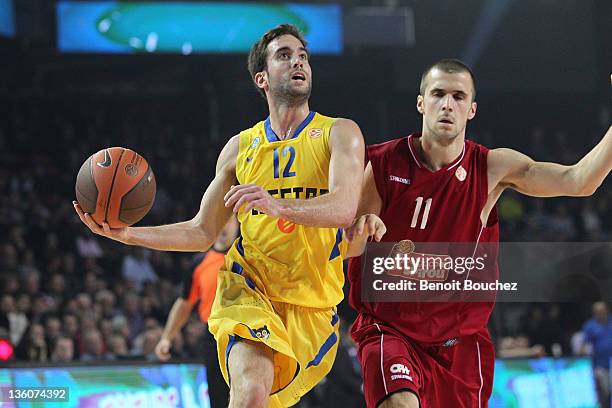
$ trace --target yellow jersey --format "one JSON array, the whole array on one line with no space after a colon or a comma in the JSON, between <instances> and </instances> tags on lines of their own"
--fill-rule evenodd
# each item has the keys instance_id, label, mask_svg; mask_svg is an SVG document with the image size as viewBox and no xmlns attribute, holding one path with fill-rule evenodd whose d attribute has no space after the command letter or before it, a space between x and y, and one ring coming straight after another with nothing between
<instances>
[{"instance_id":1,"label":"yellow jersey","mask_svg":"<svg viewBox=\"0 0 612 408\"><path fill-rule=\"evenodd\" d=\"M241 233L226 256L226 269L242 274L270 300L315 308L328 308L336 305L342 300L344 279L342 261L347 247L341 228L323 228L298 225L252 210L247 213L240 211L238 217ZM236 175L239 184L257 184L275 197L285 199L309 199L328 193L330 154L329 144L330 130L336 119L311 112L294 132L291 138L280 140L272 130L269 118L240 133L239 149L236 166Z\"/></svg>"}]
</instances>

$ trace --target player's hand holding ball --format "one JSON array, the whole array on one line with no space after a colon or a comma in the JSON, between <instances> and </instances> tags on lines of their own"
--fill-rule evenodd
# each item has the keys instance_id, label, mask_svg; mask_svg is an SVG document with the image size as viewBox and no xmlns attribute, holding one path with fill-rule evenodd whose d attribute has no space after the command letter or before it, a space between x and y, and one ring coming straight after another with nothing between
<instances>
[{"instance_id":1,"label":"player's hand holding ball","mask_svg":"<svg viewBox=\"0 0 612 408\"><path fill-rule=\"evenodd\" d=\"M76 193L77 201L73 201L73 205L80 218L92 232L127 244L127 227L141 220L148 212L153 204L156 191L156 183L152 169L144 158L132 150L119 147L103 149L89 157L83 164L78 173L76 181Z\"/></svg>"}]
</instances>

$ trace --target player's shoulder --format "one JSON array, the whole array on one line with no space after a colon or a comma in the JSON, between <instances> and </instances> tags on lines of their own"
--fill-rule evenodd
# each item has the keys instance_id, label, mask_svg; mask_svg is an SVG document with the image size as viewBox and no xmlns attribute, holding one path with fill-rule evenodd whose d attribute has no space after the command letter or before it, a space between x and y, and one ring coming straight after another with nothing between
<instances>
[{"instance_id":1,"label":"player's shoulder","mask_svg":"<svg viewBox=\"0 0 612 408\"><path fill-rule=\"evenodd\" d=\"M217 162L217 173L222 169L229 171L234 171L236 166L237 156L238 156L241 137L242 135L238 134L231 137L225 145L221 151L218 157Z\"/></svg>"},{"instance_id":2,"label":"player's shoulder","mask_svg":"<svg viewBox=\"0 0 612 408\"><path fill-rule=\"evenodd\" d=\"M408 147L408 138L411 136L406 136L398 138L392 139L384 142L370 145L367 146L367 154L369 159L380 157L388 157L397 154L403 155Z\"/></svg>"},{"instance_id":3,"label":"player's shoulder","mask_svg":"<svg viewBox=\"0 0 612 408\"><path fill-rule=\"evenodd\" d=\"M465 142L466 150L472 150L482 152L489 152L491 149L473 140L465 138Z\"/></svg>"},{"instance_id":4,"label":"player's shoulder","mask_svg":"<svg viewBox=\"0 0 612 408\"><path fill-rule=\"evenodd\" d=\"M330 149L334 146L343 146L343 149L359 149L363 148L364 142L361 130L354 120L343 118L334 118L333 122L330 122L329 131L325 133Z\"/></svg>"},{"instance_id":5,"label":"player's shoulder","mask_svg":"<svg viewBox=\"0 0 612 408\"><path fill-rule=\"evenodd\" d=\"M331 128L332 132L336 133L347 132L353 132L357 131L361 132L358 124L354 120L346 118L341 117L331 118L333 117L328 117L321 115L321 116L330 120Z\"/></svg>"}]
</instances>

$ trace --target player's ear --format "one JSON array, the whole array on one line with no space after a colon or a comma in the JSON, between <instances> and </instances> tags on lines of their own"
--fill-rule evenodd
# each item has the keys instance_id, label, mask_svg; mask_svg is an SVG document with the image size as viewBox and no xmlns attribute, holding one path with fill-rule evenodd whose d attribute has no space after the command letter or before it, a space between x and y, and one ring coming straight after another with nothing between
<instances>
[{"instance_id":1,"label":"player's ear","mask_svg":"<svg viewBox=\"0 0 612 408\"><path fill-rule=\"evenodd\" d=\"M267 76L267 75L266 71L260 71L255 74L255 78L254 78L256 86L261 89L266 90L268 85Z\"/></svg>"},{"instance_id":2,"label":"player's ear","mask_svg":"<svg viewBox=\"0 0 612 408\"><path fill-rule=\"evenodd\" d=\"M417 98L417 105L416 103L417 110L420 114L424 114L424 99L422 95L418 95Z\"/></svg>"},{"instance_id":3,"label":"player's ear","mask_svg":"<svg viewBox=\"0 0 612 408\"><path fill-rule=\"evenodd\" d=\"M477 103L472 101L470 109L468 113L468 120L471 120L475 116L477 108Z\"/></svg>"}]
</instances>

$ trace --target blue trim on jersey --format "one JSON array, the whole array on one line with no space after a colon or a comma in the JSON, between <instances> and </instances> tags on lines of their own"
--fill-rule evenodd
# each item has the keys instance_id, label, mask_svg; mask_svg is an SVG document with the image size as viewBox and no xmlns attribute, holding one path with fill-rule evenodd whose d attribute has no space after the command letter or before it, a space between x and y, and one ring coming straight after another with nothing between
<instances>
[{"instance_id":1,"label":"blue trim on jersey","mask_svg":"<svg viewBox=\"0 0 612 408\"><path fill-rule=\"evenodd\" d=\"M237 337L233 335L229 335L229 339L228 344L226 350L225 361L226 359L226 370L228 374L228 382L232 383L231 382L229 367L229 356L231 349L235 344L237 342L236 338Z\"/></svg>"},{"instance_id":2,"label":"blue trim on jersey","mask_svg":"<svg viewBox=\"0 0 612 408\"><path fill-rule=\"evenodd\" d=\"M328 338L321 347L315 358L308 363L306 368L309 368L311 366L317 366L321 362L323 358L335 343L337 342L338 338L334 331Z\"/></svg>"},{"instance_id":3,"label":"blue trim on jersey","mask_svg":"<svg viewBox=\"0 0 612 408\"><path fill-rule=\"evenodd\" d=\"M265 120L264 125L266 136L269 142L276 142L281 140L276 134L271 127L270 116ZM296 129L290 138L291 139L296 138L309 123L311 122L314 117L315 113L314 111L310 111L308 115L300 125Z\"/></svg>"},{"instance_id":4,"label":"blue trim on jersey","mask_svg":"<svg viewBox=\"0 0 612 408\"><path fill-rule=\"evenodd\" d=\"M339 228L336 235L336 240L331 252L329 259L330 260L332 260L339 256L340 256L340 250L339 246L342 241L343 235L343 229Z\"/></svg>"},{"instance_id":5,"label":"blue trim on jersey","mask_svg":"<svg viewBox=\"0 0 612 408\"><path fill-rule=\"evenodd\" d=\"M331 325L334 326L339 321L339 317L336 311L334 309L334 315L332 317L331 321Z\"/></svg>"},{"instance_id":6,"label":"blue trim on jersey","mask_svg":"<svg viewBox=\"0 0 612 408\"><path fill-rule=\"evenodd\" d=\"M242 275L244 269L243 268L240 264L234 261L231 268L232 272L239 274L237 275Z\"/></svg>"},{"instance_id":7,"label":"blue trim on jersey","mask_svg":"<svg viewBox=\"0 0 612 408\"><path fill-rule=\"evenodd\" d=\"M255 283L250 279L249 278L245 278L245 281L247 284L251 289L255 289L256 287Z\"/></svg>"},{"instance_id":8,"label":"blue trim on jersey","mask_svg":"<svg viewBox=\"0 0 612 408\"><path fill-rule=\"evenodd\" d=\"M244 258L245 254L242 242L243 241L243 237L240 235L237 242L236 247L240 255Z\"/></svg>"}]
</instances>

